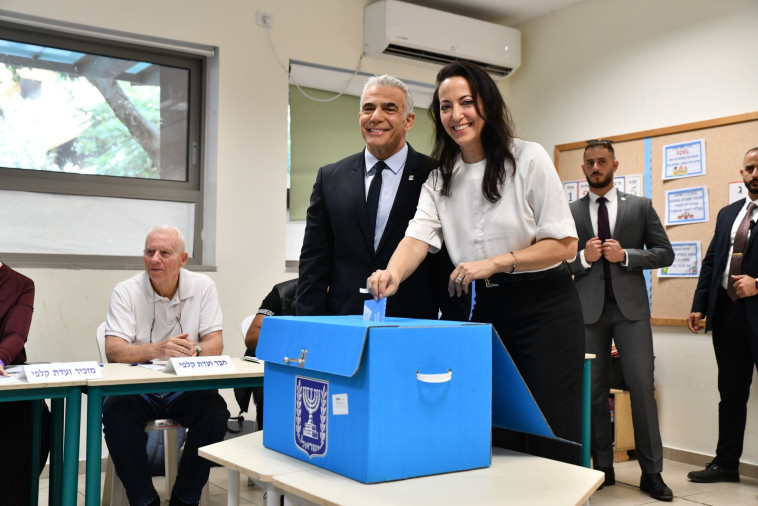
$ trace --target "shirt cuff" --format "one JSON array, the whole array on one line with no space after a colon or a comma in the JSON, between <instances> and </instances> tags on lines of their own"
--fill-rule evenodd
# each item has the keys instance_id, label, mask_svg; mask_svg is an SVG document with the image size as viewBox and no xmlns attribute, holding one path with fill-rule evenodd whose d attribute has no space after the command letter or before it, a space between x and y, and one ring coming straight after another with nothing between
<instances>
[{"instance_id":1,"label":"shirt cuff","mask_svg":"<svg viewBox=\"0 0 758 506\"><path fill-rule=\"evenodd\" d=\"M623 253L624 251L624 259L622 263L622 264L624 267L628 267L629 263L629 257L627 252L624 248Z\"/></svg>"},{"instance_id":2,"label":"shirt cuff","mask_svg":"<svg viewBox=\"0 0 758 506\"><path fill-rule=\"evenodd\" d=\"M579 254L581 263L585 269L590 269L592 264L585 260L585 250L581 250Z\"/></svg>"}]
</instances>

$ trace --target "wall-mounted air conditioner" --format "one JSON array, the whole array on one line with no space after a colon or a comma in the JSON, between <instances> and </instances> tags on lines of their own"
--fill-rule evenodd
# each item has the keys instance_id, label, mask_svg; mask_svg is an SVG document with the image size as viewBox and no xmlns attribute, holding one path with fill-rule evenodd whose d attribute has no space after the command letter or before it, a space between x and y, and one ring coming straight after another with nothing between
<instances>
[{"instance_id":1,"label":"wall-mounted air conditioner","mask_svg":"<svg viewBox=\"0 0 758 506\"><path fill-rule=\"evenodd\" d=\"M495 78L505 77L517 69L521 62L520 32L513 28L394 0L381 0L366 7L364 11L364 54L368 56L388 56L406 58L438 65L443 65L453 61L466 60L482 66Z\"/></svg>"}]
</instances>

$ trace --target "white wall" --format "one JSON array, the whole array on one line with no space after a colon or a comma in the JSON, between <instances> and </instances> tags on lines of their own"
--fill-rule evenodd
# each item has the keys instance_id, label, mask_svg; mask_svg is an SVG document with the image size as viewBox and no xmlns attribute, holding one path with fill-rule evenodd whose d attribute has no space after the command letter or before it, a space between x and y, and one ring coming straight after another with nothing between
<instances>
[{"instance_id":1,"label":"white wall","mask_svg":"<svg viewBox=\"0 0 758 506\"><path fill-rule=\"evenodd\" d=\"M217 46L220 52L220 85L218 103L218 156L211 170L217 170L216 272L211 274L218 286L226 323L226 353L240 356L244 347L237 327L244 316L254 311L273 283L293 276L284 271L288 80L271 51L264 29L255 25L256 9L273 14L272 40L282 62L292 59L351 69L359 59L362 45L362 9L368 0L204 0L121 1L111 0L2 0L3 10L128 32ZM758 17L758 3L751 0L637 0L589 0L523 25L523 67L501 85L514 114L520 136L540 142L550 150L555 144L652 128L758 110L756 46L752 25ZM111 288L134 271L19 269L37 283L36 308L28 350L30 360L96 360L94 330L104 318ZM691 336L676 329L656 329L657 377L664 445L705 453L712 452L715 444L715 369L708 337ZM406 79L432 82L435 71L382 60L365 59L360 70L372 73L392 73ZM758 436L749 433L744 461L758 463ZM749 423L756 424L758 405L753 401Z\"/></svg>"},{"instance_id":2,"label":"white wall","mask_svg":"<svg viewBox=\"0 0 758 506\"><path fill-rule=\"evenodd\" d=\"M522 24L523 65L509 80L509 101L520 136L542 143L550 151L557 144L615 135L757 111L758 53L754 28L758 17L758 3L753 0L666 0L586 0L571 7ZM683 328L655 327L656 379L663 444L667 447L714 455L717 435L717 408L716 369L710 335L692 335ZM758 387L754 381L742 462L758 463ZM758 144L757 138L746 144L733 147L739 154ZM681 297L692 298L692 293L682 293Z\"/></svg>"}]
</instances>

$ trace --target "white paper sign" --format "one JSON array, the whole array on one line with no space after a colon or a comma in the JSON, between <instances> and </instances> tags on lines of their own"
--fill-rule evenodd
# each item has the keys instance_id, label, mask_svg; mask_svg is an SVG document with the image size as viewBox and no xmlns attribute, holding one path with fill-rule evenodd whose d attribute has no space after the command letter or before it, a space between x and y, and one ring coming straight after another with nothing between
<instances>
[{"instance_id":1,"label":"white paper sign","mask_svg":"<svg viewBox=\"0 0 758 506\"><path fill-rule=\"evenodd\" d=\"M577 200L578 196L578 181L567 181L563 183L564 192L566 196L569 203L573 202L573 201Z\"/></svg>"},{"instance_id":2,"label":"white paper sign","mask_svg":"<svg viewBox=\"0 0 758 506\"><path fill-rule=\"evenodd\" d=\"M585 180L583 181L579 181L579 187L578 198L582 198L583 197L589 193L589 183Z\"/></svg>"},{"instance_id":3,"label":"white paper sign","mask_svg":"<svg viewBox=\"0 0 758 506\"><path fill-rule=\"evenodd\" d=\"M345 393L341 394L336 394L332 395L333 415L349 415L348 402L348 395Z\"/></svg>"},{"instance_id":4,"label":"white paper sign","mask_svg":"<svg viewBox=\"0 0 758 506\"><path fill-rule=\"evenodd\" d=\"M232 373L237 371L228 355L219 356L171 358L167 364L164 372L174 372L179 376L206 375L224 373Z\"/></svg>"},{"instance_id":5,"label":"white paper sign","mask_svg":"<svg viewBox=\"0 0 758 506\"><path fill-rule=\"evenodd\" d=\"M671 277L691 277L695 278L699 277L701 266L701 241L698 240L694 241L671 242L675 255L674 263L671 266L658 269L658 278Z\"/></svg>"},{"instance_id":6,"label":"white paper sign","mask_svg":"<svg viewBox=\"0 0 758 506\"><path fill-rule=\"evenodd\" d=\"M706 175L706 162L705 139L701 139L678 144L663 145L663 170L662 179L664 180Z\"/></svg>"},{"instance_id":7,"label":"white paper sign","mask_svg":"<svg viewBox=\"0 0 758 506\"><path fill-rule=\"evenodd\" d=\"M625 176L615 176L614 179L614 185L617 191L625 191Z\"/></svg>"},{"instance_id":8,"label":"white paper sign","mask_svg":"<svg viewBox=\"0 0 758 506\"><path fill-rule=\"evenodd\" d=\"M706 187L694 187L668 191L665 192L665 225L673 225L705 222L709 221L708 191Z\"/></svg>"},{"instance_id":9,"label":"white paper sign","mask_svg":"<svg viewBox=\"0 0 758 506\"><path fill-rule=\"evenodd\" d=\"M94 361L85 361L83 362L65 362L38 364L24 365L20 377L24 377L30 383L41 383L64 382L91 379L97 379L102 377L102 373L100 365Z\"/></svg>"},{"instance_id":10,"label":"white paper sign","mask_svg":"<svg viewBox=\"0 0 758 506\"><path fill-rule=\"evenodd\" d=\"M626 175L625 178L625 192L632 195L639 196L643 196L642 179L642 175Z\"/></svg>"},{"instance_id":11,"label":"white paper sign","mask_svg":"<svg viewBox=\"0 0 758 506\"><path fill-rule=\"evenodd\" d=\"M733 203L741 199L746 197L747 193L747 189L742 181L737 182L730 182L728 186L729 204Z\"/></svg>"}]
</instances>

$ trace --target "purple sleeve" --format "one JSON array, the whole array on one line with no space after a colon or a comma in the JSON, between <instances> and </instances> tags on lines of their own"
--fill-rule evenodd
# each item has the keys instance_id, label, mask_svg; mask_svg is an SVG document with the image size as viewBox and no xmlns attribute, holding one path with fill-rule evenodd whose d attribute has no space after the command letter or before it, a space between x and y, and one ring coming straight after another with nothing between
<instances>
[{"instance_id":1,"label":"purple sleeve","mask_svg":"<svg viewBox=\"0 0 758 506\"><path fill-rule=\"evenodd\" d=\"M12 303L8 306L6 315L2 315L5 320L0 337L0 360L5 364L22 363L26 360L24 349L32 319L35 290L34 284L30 279L20 276L19 282L11 285L18 295Z\"/></svg>"}]
</instances>

